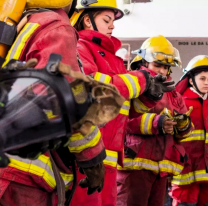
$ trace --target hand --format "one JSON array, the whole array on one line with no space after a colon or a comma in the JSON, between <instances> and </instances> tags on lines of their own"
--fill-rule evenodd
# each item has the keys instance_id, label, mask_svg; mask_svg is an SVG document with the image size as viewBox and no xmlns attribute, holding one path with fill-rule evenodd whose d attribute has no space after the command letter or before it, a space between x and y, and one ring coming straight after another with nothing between
<instances>
[{"instance_id":1,"label":"hand","mask_svg":"<svg viewBox=\"0 0 208 206\"><path fill-rule=\"evenodd\" d=\"M172 120L168 119L165 119L163 122L163 130L164 130L166 134L172 134L174 130L174 127L173 129L174 125L178 124Z\"/></svg>"},{"instance_id":2,"label":"hand","mask_svg":"<svg viewBox=\"0 0 208 206\"><path fill-rule=\"evenodd\" d=\"M87 193L88 195L92 194L96 191L101 192L103 188L104 184L105 168L103 164L104 163L101 163L93 167L89 168L80 168L80 170L79 170L81 173L86 175L87 177L81 180L80 179L79 186L81 186L83 188L88 188Z\"/></svg>"},{"instance_id":3,"label":"hand","mask_svg":"<svg viewBox=\"0 0 208 206\"><path fill-rule=\"evenodd\" d=\"M150 76L150 82L149 86L147 90L144 94L146 96L153 100L160 100L165 92L169 92L175 89L175 86L173 86L174 82L175 81L169 81L165 82L167 79L167 77L163 77L163 76L159 74L154 77Z\"/></svg>"}]
</instances>

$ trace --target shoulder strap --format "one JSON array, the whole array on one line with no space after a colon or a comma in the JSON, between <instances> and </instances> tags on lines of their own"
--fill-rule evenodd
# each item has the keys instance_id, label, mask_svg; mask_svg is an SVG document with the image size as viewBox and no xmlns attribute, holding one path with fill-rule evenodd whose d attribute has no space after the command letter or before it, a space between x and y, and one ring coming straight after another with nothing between
<instances>
[{"instance_id":1,"label":"shoulder strap","mask_svg":"<svg viewBox=\"0 0 208 206\"><path fill-rule=\"evenodd\" d=\"M50 158L52 165L52 167L56 183L57 187L58 202L57 206L64 206L65 200L65 185L63 180L60 174L59 170L54 161L50 152L49 153Z\"/></svg>"},{"instance_id":2,"label":"shoulder strap","mask_svg":"<svg viewBox=\"0 0 208 206\"><path fill-rule=\"evenodd\" d=\"M21 30L24 26L25 26L28 21L28 18L32 15L36 13L49 12L51 12L51 10L47 9L29 9L31 10L26 10L28 11L24 12L20 21L17 26L17 35Z\"/></svg>"}]
</instances>

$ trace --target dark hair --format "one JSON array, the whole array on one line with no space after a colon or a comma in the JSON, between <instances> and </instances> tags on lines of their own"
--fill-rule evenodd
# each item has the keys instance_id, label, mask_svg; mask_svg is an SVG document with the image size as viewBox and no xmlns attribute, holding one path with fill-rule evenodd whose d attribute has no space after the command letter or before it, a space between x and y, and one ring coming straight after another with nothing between
<instances>
[{"instance_id":1,"label":"dark hair","mask_svg":"<svg viewBox=\"0 0 208 206\"><path fill-rule=\"evenodd\" d=\"M77 22L74 27L76 27L74 28L78 31L84 30L84 18L87 14L88 16L88 12L91 12L94 18L101 13L103 13L101 12L107 9L85 9L81 15L80 16Z\"/></svg>"},{"instance_id":2,"label":"dark hair","mask_svg":"<svg viewBox=\"0 0 208 206\"><path fill-rule=\"evenodd\" d=\"M190 80L190 78L191 80L193 75L193 78L194 78L199 74L202 72L208 72L208 68L201 68L197 70L196 70L190 74L188 74L189 81ZM188 81L188 87L192 87L192 86ZM191 76L191 74L192 74L192 76Z\"/></svg>"}]
</instances>

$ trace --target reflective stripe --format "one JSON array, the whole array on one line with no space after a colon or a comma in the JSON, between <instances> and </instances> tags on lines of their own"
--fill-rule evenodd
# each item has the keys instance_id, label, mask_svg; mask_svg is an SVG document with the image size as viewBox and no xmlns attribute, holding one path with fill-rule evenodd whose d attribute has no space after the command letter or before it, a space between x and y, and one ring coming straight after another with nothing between
<instances>
[{"instance_id":1,"label":"reflective stripe","mask_svg":"<svg viewBox=\"0 0 208 206\"><path fill-rule=\"evenodd\" d=\"M107 155L104 161L102 162L106 165L110 165L108 166L116 167L117 166L118 154L116 151L106 150L106 155Z\"/></svg>"},{"instance_id":2,"label":"reflective stripe","mask_svg":"<svg viewBox=\"0 0 208 206\"><path fill-rule=\"evenodd\" d=\"M180 173L182 171L183 167L183 166L167 160L163 160L159 162L160 163L148 159L140 158L133 158L135 159L128 158L124 158L123 165L124 163L124 167L122 169L122 167L118 165L117 168L119 170L140 170L144 169L154 171L155 173L164 172L170 173L174 175L176 175Z\"/></svg>"},{"instance_id":3,"label":"reflective stripe","mask_svg":"<svg viewBox=\"0 0 208 206\"><path fill-rule=\"evenodd\" d=\"M208 181L208 173L206 173L206 170L197 170L199 171L190 172L186 174L178 175L173 177L172 183L178 185L185 185L190 184L195 182Z\"/></svg>"},{"instance_id":4,"label":"reflective stripe","mask_svg":"<svg viewBox=\"0 0 208 206\"><path fill-rule=\"evenodd\" d=\"M208 143L208 133L206 133L206 139L205 143Z\"/></svg>"},{"instance_id":5,"label":"reflective stripe","mask_svg":"<svg viewBox=\"0 0 208 206\"><path fill-rule=\"evenodd\" d=\"M27 41L32 34L40 25L36 23L27 23L21 31L13 44L10 50L9 51L3 66L8 63L11 59L15 59L18 60L20 56L23 49L24 48Z\"/></svg>"},{"instance_id":6,"label":"reflective stripe","mask_svg":"<svg viewBox=\"0 0 208 206\"><path fill-rule=\"evenodd\" d=\"M124 158L123 162L124 166L122 169L122 167L118 165L117 168L119 170L140 170L144 169L154 171L155 173L159 173L159 168L158 163L151 160L140 158L136 158L132 159L128 158Z\"/></svg>"},{"instance_id":7,"label":"reflective stripe","mask_svg":"<svg viewBox=\"0 0 208 206\"><path fill-rule=\"evenodd\" d=\"M181 142L193 141L200 140L205 140L205 135L204 130L193 130L190 136L180 141Z\"/></svg>"},{"instance_id":8,"label":"reflective stripe","mask_svg":"<svg viewBox=\"0 0 208 206\"><path fill-rule=\"evenodd\" d=\"M129 99L135 98L138 97L141 89L139 84L138 82L138 78L135 76L128 74L124 74L120 75L117 75L122 78L122 79L126 85L129 91Z\"/></svg>"},{"instance_id":9,"label":"reflective stripe","mask_svg":"<svg viewBox=\"0 0 208 206\"><path fill-rule=\"evenodd\" d=\"M161 160L163 161L159 161L159 164L160 172L165 172L170 173L174 175L176 175L180 174L184 167L179 164L176 163L168 160Z\"/></svg>"},{"instance_id":10,"label":"reflective stripe","mask_svg":"<svg viewBox=\"0 0 208 206\"><path fill-rule=\"evenodd\" d=\"M20 158L19 156L15 156L7 154L10 160L10 162L9 166L28 173L42 177L49 186L54 189L56 187L56 183L53 171L52 172L52 167L51 163L50 158L44 155L42 155L36 160L31 160ZM60 172L61 175L65 183L65 185L69 185L72 183L73 179L73 175L71 174L65 174Z\"/></svg>"},{"instance_id":11,"label":"reflective stripe","mask_svg":"<svg viewBox=\"0 0 208 206\"><path fill-rule=\"evenodd\" d=\"M133 105L136 112L141 113L145 113L149 112L150 108L149 108L146 106L137 98L138 99L134 99L133 101Z\"/></svg>"},{"instance_id":12,"label":"reflective stripe","mask_svg":"<svg viewBox=\"0 0 208 206\"><path fill-rule=\"evenodd\" d=\"M189 131L189 132L183 135L182 137L185 138L189 137L191 135L192 131ZM181 135L179 134L175 134L176 137L181 138Z\"/></svg>"},{"instance_id":13,"label":"reflective stripe","mask_svg":"<svg viewBox=\"0 0 208 206\"><path fill-rule=\"evenodd\" d=\"M96 72L95 76L94 77L95 80L100 81L106 83L110 83L111 79L112 78L108 75L102 74L104 73Z\"/></svg>"},{"instance_id":14,"label":"reflective stripe","mask_svg":"<svg viewBox=\"0 0 208 206\"><path fill-rule=\"evenodd\" d=\"M85 136L81 135L81 133L77 133L73 134L70 138L69 149L71 153L79 153L88 148L93 147L98 143L101 137L101 134L97 126L92 126L89 134Z\"/></svg>"},{"instance_id":15,"label":"reflective stripe","mask_svg":"<svg viewBox=\"0 0 208 206\"><path fill-rule=\"evenodd\" d=\"M142 134L144 134L148 135L152 134L152 128L153 120L156 115L157 114L146 113L148 114L143 114L141 119L140 130Z\"/></svg>"},{"instance_id":16,"label":"reflective stripe","mask_svg":"<svg viewBox=\"0 0 208 206\"><path fill-rule=\"evenodd\" d=\"M130 105L130 101L125 101L122 107L121 108L119 113L125 115L129 116L127 115L129 115Z\"/></svg>"}]
</instances>

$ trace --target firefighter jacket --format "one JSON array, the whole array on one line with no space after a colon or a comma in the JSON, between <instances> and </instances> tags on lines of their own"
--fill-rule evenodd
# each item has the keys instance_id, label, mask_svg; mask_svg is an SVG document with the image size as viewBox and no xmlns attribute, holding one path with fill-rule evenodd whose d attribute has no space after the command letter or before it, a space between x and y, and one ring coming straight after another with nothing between
<instances>
[{"instance_id":1,"label":"firefighter jacket","mask_svg":"<svg viewBox=\"0 0 208 206\"><path fill-rule=\"evenodd\" d=\"M126 138L125 143L125 149L124 168L118 167L119 170L149 170L161 176L180 174L183 168L184 162L186 157L184 148L176 143L174 136L168 134L164 134L163 129L163 121L166 116L160 114L164 108L167 108L172 115L175 113L184 114L187 110L181 95L174 90L170 92L164 93L162 99L157 102L154 108L150 109L139 99L133 100L131 110L133 110L133 114L137 111L138 115L139 116L131 115L132 111L130 111L130 117L128 121ZM187 130L181 133L178 133L179 137L183 137L193 129L191 125ZM150 74L154 76L156 74L146 68L142 67L140 69L144 69L150 72Z\"/></svg>"},{"instance_id":2,"label":"firefighter jacket","mask_svg":"<svg viewBox=\"0 0 208 206\"><path fill-rule=\"evenodd\" d=\"M204 100L196 93L188 87L183 94L184 101L187 107L193 106L193 110L190 116L195 127L193 131L190 136L179 142L184 147L187 154L189 158L185 165L184 169L180 175L173 177L172 183L178 185L188 185L195 182L208 182L208 174L207 170L208 166L208 109L207 111L208 105L208 99ZM182 86L183 81L181 81L178 86Z\"/></svg>"},{"instance_id":3,"label":"firefighter jacket","mask_svg":"<svg viewBox=\"0 0 208 206\"><path fill-rule=\"evenodd\" d=\"M107 83L111 83L115 85L121 94L126 100L123 105L118 116L113 120L108 123L100 129L106 150L107 156L104 163L111 166L116 167L118 155L119 155L119 163L122 164L122 159L121 155L123 150L124 136L129 113L130 105L130 99L137 98L140 94L144 92L148 84L147 72L134 71L130 72L127 71L123 63L123 59L115 55L116 51L121 47L121 42L117 39L113 37L110 38L96 31L88 30L83 30L79 32L78 51L83 65L84 71L87 75L91 75L97 80Z\"/></svg>"},{"instance_id":4,"label":"firefighter jacket","mask_svg":"<svg viewBox=\"0 0 208 206\"><path fill-rule=\"evenodd\" d=\"M31 58L37 58L38 62L37 68L43 68L47 63L49 56L52 52L62 55L64 63L72 66L75 71L80 71L78 64L76 50L78 35L74 28L70 25L68 17L66 13L61 9L57 10L33 14L29 18L27 23L18 35L6 58L6 62L13 58L26 61ZM17 156L9 155L11 162L8 167L4 169L0 169L1 185L1 191L2 193L9 183L9 181L13 181L34 187L40 187L51 193L56 187L56 183L50 159L47 153L40 156L37 160L31 161L33 160L23 159ZM69 150L75 154L78 167L90 167L102 162L106 155L100 132L97 126L92 126L91 131L88 135L83 136L79 133L76 133L70 137L70 141ZM70 170L63 166L64 165L60 158L56 158L56 164L62 170L61 175L65 183L69 186L73 179L73 177Z\"/></svg>"}]
</instances>

